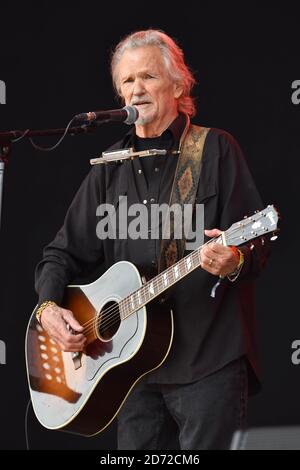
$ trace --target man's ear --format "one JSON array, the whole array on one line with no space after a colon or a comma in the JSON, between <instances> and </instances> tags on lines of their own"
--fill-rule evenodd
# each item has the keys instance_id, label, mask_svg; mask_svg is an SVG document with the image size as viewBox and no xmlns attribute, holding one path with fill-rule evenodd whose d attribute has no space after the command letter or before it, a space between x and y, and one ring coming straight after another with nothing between
<instances>
[{"instance_id":1,"label":"man's ear","mask_svg":"<svg viewBox=\"0 0 300 470\"><path fill-rule=\"evenodd\" d=\"M181 94L182 96L183 90L183 85L178 83L175 83L174 86L174 96L176 99L180 98Z\"/></svg>"}]
</instances>

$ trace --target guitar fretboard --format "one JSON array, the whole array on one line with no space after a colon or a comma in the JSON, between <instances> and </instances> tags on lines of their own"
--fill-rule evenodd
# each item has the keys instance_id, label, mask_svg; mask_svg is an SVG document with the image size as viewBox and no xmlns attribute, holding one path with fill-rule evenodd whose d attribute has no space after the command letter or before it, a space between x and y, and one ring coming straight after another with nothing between
<instances>
[{"instance_id":1,"label":"guitar fretboard","mask_svg":"<svg viewBox=\"0 0 300 470\"><path fill-rule=\"evenodd\" d=\"M155 277L125 298L119 303L119 307L121 319L123 320L144 306L187 275L201 265L201 259L200 254L202 246L201 246ZM274 206L270 205L263 210L247 218L234 224L227 230L217 237L208 241L207 244L212 242L226 245L231 245L238 246L252 239L260 236L277 229L278 214Z\"/></svg>"},{"instance_id":2,"label":"guitar fretboard","mask_svg":"<svg viewBox=\"0 0 300 470\"><path fill-rule=\"evenodd\" d=\"M126 318L133 313L144 306L187 275L192 271L201 265L200 247L174 264L139 288L139 289L123 299L119 305L122 320ZM221 242L221 236L213 240L216 242Z\"/></svg>"}]
</instances>

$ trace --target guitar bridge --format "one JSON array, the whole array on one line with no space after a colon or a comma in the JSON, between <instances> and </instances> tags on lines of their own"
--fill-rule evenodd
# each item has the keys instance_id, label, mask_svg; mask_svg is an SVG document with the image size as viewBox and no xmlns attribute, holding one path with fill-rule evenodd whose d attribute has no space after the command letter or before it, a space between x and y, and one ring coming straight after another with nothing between
<instances>
[{"instance_id":1,"label":"guitar bridge","mask_svg":"<svg viewBox=\"0 0 300 470\"><path fill-rule=\"evenodd\" d=\"M81 358L81 352L77 351L78 352L72 352L72 358L75 370L79 369L82 365ZM67 329L73 334L75 334L74 330L73 330L69 324L67 324Z\"/></svg>"},{"instance_id":2,"label":"guitar bridge","mask_svg":"<svg viewBox=\"0 0 300 470\"><path fill-rule=\"evenodd\" d=\"M72 358L75 370L79 369L82 365L81 358L81 352L73 352L72 354Z\"/></svg>"}]
</instances>

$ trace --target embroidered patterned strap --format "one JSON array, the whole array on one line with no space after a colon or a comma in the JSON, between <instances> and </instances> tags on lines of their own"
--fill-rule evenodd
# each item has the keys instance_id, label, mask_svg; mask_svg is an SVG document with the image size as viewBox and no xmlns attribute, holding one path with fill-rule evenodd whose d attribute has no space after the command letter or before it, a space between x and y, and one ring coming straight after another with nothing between
<instances>
[{"instance_id":1,"label":"embroidered patterned strap","mask_svg":"<svg viewBox=\"0 0 300 470\"><path fill-rule=\"evenodd\" d=\"M164 235L161 244L159 268L158 272L161 272L179 260L184 255L186 238L175 238L175 224L180 223L180 227L184 227L184 222L183 217L185 204L189 204L194 205L197 190L201 171L203 150L206 137L210 128L201 127L194 125L190 125L182 144L181 150L177 165L170 198L169 206L176 209L170 211L169 215L166 219L163 231ZM186 225L184 234L188 233Z\"/></svg>"}]
</instances>

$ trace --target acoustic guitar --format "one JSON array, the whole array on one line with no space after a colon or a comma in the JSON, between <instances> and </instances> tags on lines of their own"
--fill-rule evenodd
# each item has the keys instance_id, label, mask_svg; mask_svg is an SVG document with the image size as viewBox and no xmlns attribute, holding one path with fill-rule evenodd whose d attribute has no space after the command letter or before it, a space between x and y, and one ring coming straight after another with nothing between
<instances>
[{"instance_id":1,"label":"acoustic guitar","mask_svg":"<svg viewBox=\"0 0 300 470\"><path fill-rule=\"evenodd\" d=\"M125 261L118 262L110 268L96 281L86 285L71 285L66 288L62 306L71 310L84 329L87 340L87 346L83 352L64 352L46 332L35 318L36 307L31 316L26 333L26 362L30 393L34 411L40 423L48 429L69 431L89 436L102 431L112 422L133 387L141 377L159 367L165 360L171 348L173 335L173 314L163 301L163 293L191 272L200 267L200 247L147 282L143 281L137 269L132 263ZM278 222L278 213L272 205L234 224L220 236L208 241L229 245L239 246L254 238L273 233L274 240Z\"/></svg>"}]
</instances>

